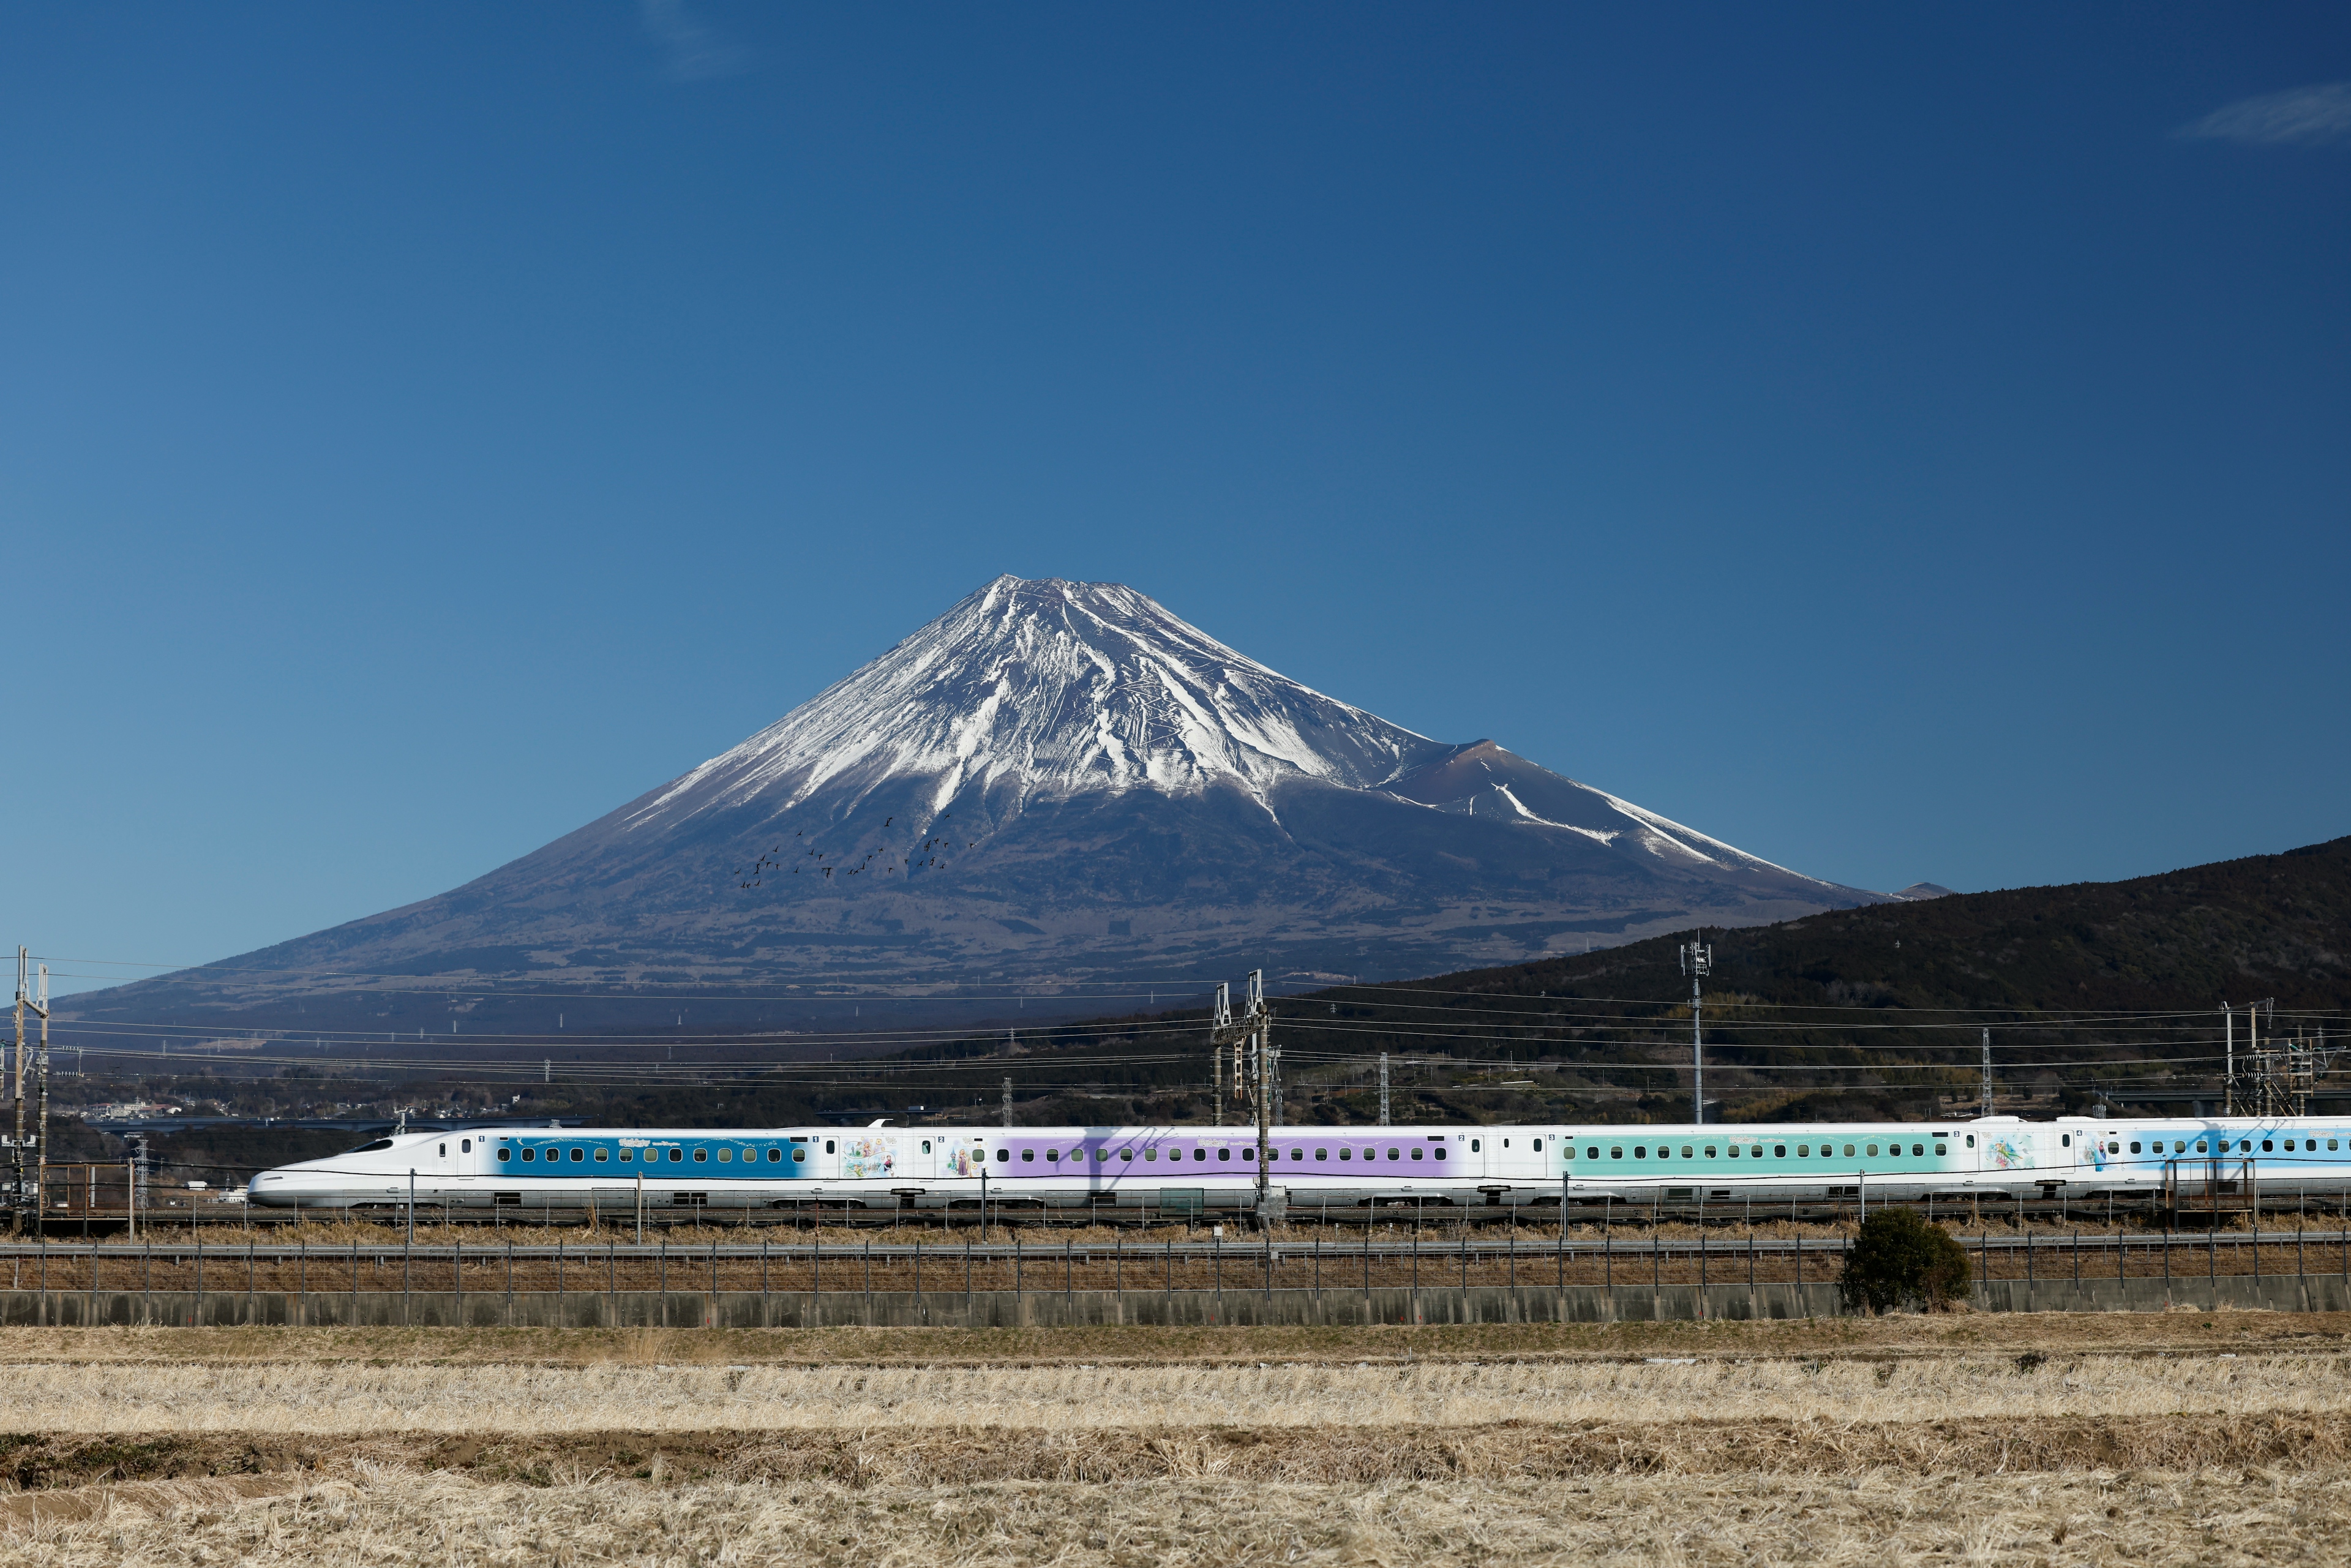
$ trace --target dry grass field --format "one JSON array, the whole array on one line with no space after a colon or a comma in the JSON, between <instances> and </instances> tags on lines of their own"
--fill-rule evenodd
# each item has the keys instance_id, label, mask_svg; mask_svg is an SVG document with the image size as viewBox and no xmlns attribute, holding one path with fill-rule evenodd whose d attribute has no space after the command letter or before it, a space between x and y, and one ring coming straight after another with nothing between
<instances>
[{"instance_id":1,"label":"dry grass field","mask_svg":"<svg viewBox=\"0 0 2351 1568\"><path fill-rule=\"evenodd\" d=\"M57 1563L1055 1563L1176 1565L1256 1563L2340 1563L2351 1540L2351 1318L2178 1313L1387 1331L547 1333L12 1330L0 1333L12 1405L0 1455L0 1562Z\"/></svg>"}]
</instances>

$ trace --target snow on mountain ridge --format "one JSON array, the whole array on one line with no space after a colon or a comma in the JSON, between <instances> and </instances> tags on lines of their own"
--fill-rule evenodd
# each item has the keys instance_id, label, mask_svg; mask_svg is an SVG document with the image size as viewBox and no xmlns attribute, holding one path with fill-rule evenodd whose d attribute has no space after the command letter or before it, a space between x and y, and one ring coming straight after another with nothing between
<instances>
[{"instance_id":1,"label":"snow on mountain ridge","mask_svg":"<svg viewBox=\"0 0 2351 1568\"><path fill-rule=\"evenodd\" d=\"M1186 793L1221 777L1236 780L1262 802L1273 785L1301 776L1353 788L1373 788L1446 748L1440 744L1288 679L1180 620L1147 596L1119 584L1023 580L1002 575L875 659L732 749L694 768L633 814L630 828L673 822L712 807L741 805L764 795L783 810L839 782L856 793L888 778L931 777L936 810L968 786L1012 782L1020 800L1146 788Z\"/></svg>"}]
</instances>

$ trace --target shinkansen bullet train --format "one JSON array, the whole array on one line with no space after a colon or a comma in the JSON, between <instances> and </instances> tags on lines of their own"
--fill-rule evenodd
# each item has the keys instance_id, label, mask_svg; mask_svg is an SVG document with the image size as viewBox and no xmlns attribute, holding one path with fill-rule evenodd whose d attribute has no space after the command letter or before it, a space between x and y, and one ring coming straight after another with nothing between
<instances>
[{"instance_id":1,"label":"shinkansen bullet train","mask_svg":"<svg viewBox=\"0 0 2351 1568\"><path fill-rule=\"evenodd\" d=\"M1767 1201L2153 1194L2173 1171L2312 1193L2351 1189L2351 1118L2105 1120L2070 1115L2042 1123L1995 1115L1949 1123L1280 1127L1271 1139L1268 1173L1293 1209L1392 1204L1541 1205L1590 1201ZM879 1123L862 1129L462 1129L388 1135L339 1155L277 1167L252 1178L248 1201L269 1207L439 1207L798 1208L996 1207L1245 1208L1254 1205L1258 1151L1254 1128L1207 1126L1011 1128L893 1127Z\"/></svg>"}]
</instances>

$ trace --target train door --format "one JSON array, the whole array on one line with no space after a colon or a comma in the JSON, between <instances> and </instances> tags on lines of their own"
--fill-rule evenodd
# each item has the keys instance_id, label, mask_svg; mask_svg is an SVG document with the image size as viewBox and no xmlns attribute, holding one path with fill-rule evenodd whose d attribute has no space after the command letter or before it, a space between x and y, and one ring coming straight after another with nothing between
<instances>
[{"instance_id":1,"label":"train door","mask_svg":"<svg viewBox=\"0 0 2351 1568\"><path fill-rule=\"evenodd\" d=\"M1491 1131L1487 1135L1486 1174L1493 1177L1521 1184L1543 1181L1550 1175L1545 1161L1548 1141L1544 1134L1520 1128L1505 1131Z\"/></svg>"}]
</instances>

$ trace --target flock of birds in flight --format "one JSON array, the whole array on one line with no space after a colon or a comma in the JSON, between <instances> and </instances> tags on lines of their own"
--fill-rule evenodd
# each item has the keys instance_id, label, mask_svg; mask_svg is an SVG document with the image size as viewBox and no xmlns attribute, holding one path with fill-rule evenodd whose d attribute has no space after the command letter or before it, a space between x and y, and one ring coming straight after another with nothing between
<instances>
[{"instance_id":1,"label":"flock of birds in flight","mask_svg":"<svg viewBox=\"0 0 2351 1568\"><path fill-rule=\"evenodd\" d=\"M956 846L944 831L928 839L917 849L907 852L903 862L881 850L867 852L853 865L845 858L834 862L831 852L820 850L812 841L804 841L800 850L786 860L780 842L747 865L735 868L739 889L747 890L762 886L765 877L789 869L791 874L810 873L820 883L830 883L838 872L844 879L876 869L885 874L903 870L909 877L919 870L939 869L940 856ZM805 830L795 830L794 839L805 841ZM894 815L885 818L885 830L894 822ZM976 841L963 842L965 849L976 847ZM942 813L941 823L952 819L950 813ZM883 863L877 868L872 862L881 858Z\"/></svg>"}]
</instances>

